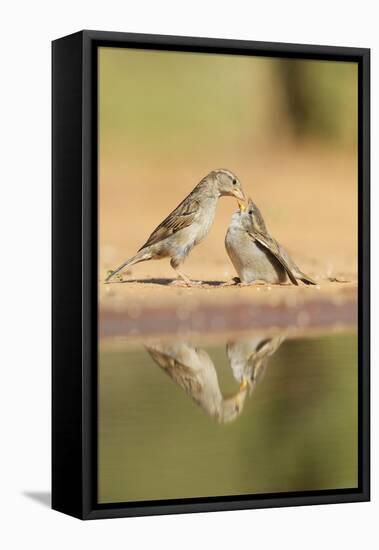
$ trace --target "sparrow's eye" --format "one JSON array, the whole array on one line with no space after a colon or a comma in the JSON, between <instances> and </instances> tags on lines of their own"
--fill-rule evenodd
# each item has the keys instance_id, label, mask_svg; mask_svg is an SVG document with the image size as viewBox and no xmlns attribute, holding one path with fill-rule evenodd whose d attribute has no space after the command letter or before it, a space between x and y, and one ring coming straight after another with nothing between
<instances>
[{"instance_id":1,"label":"sparrow's eye","mask_svg":"<svg viewBox=\"0 0 379 550\"><path fill-rule=\"evenodd\" d=\"M249 210L248 212L250 216L251 215L253 214L253 210Z\"/></svg>"},{"instance_id":2,"label":"sparrow's eye","mask_svg":"<svg viewBox=\"0 0 379 550\"><path fill-rule=\"evenodd\" d=\"M233 185L236 185L237 181L234 177L232 181Z\"/></svg>"}]
</instances>

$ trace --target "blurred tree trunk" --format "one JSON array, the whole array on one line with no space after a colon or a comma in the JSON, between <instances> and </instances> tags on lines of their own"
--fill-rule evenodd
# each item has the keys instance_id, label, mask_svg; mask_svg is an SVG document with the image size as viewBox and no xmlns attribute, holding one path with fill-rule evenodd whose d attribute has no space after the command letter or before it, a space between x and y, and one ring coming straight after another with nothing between
<instances>
[{"instance_id":1,"label":"blurred tree trunk","mask_svg":"<svg viewBox=\"0 0 379 550\"><path fill-rule=\"evenodd\" d=\"M301 138L307 133L310 113L310 103L304 85L305 74L304 73L304 62L300 60L278 60L278 70L282 86L284 103L287 111L290 125L294 138Z\"/></svg>"}]
</instances>

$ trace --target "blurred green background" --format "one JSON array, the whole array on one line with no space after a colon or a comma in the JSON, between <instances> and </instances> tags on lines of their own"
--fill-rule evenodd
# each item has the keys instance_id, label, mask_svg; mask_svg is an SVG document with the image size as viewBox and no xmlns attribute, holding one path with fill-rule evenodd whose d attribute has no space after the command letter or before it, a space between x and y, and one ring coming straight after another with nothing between
<instances>
[{"instance_id":1,"label":"blurred green background","mask_svg":"<svg viewBox=\"0 0 379 550\"><path fill-rule=\"evenodd\" d=\"M306 137L329 141L333 144L355 144L357 132L357 64L340 62L281 59L258 57L218 55L101 48L99 53L100 113L100 135L104 145L122 147L126 145L137 150L142 141L144 148L149 146L153 149L164 150L168 147L174 151L186 147L198 149L224 143L235 147L289 138L302 139Z\"/></svg>"},{"instance_id":2,"label":"blurred green background","mask_svg":"<svg viewBox=\"0 0 379 550\"><path fill-rule=\"evenodd\" d=\"M265 375L245 404L240 417L228 424L219 424L205 413L153 360L141 344L132 344L113 350L104 348L100 354L99 389L99 502L112 502L273 492L357 487L357 335L348 334L286 340L269 361ZM216 367L222 392L229 395L239 388L232 375L225 351L225 342L210 339L206 345L200 344L210 355Z\"/></svg>"}]
</instances>

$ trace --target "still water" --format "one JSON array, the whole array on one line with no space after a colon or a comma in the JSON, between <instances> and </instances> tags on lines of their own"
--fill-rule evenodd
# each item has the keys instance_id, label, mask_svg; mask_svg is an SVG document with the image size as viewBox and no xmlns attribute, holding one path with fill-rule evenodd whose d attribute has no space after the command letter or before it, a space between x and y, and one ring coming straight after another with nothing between
<instances>
[{"instance_id":1,"label":"still water","mask_svg":"<svg viewBox=\"0 0 379 550\"><path fill-rule=\"evenodd\" d=\"M353 333L331 334L290 338L282 334L268 335L255 333L221 338L209 337L128 342L121 344L100 343L99 380L99 459L98 482L100 503L163 499L269 493L274 492L348 488L357 487L357 336Z\"/></svg>"}]
</instances>

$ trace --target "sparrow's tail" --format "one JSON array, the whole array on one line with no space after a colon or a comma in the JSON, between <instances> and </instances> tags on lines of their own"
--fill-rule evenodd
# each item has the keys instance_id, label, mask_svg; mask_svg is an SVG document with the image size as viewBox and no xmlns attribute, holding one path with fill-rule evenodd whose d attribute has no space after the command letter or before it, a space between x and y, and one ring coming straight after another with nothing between
<instances>
[{"instance_id":1,"label":"sparrow's tail","mask_svg":"<svg viewBox=\"0 0 379 550\"><path fill-rule=\"evenodd\" d=\"M299 271L296 275L297 278L301 280L304 284L309 285L317 285L318 283L309 276L305 274L299 270Z\"/></svg>"},{"instance_id":2,"label":"sparrow's tail","mask_svg":"<svg viewBox=\"0 0 379 550\"><path fill-rule=\"evenodd\" d=\"M151 253L146 251L147 250L141 250L134 256L125 261L124 263L115 270L108 274L108 275L105 280L106 283L111 281L115 276L119 274L127 267L129 267L140 262L145 261L151 259Z\"/></svg>"}]
</instances>

